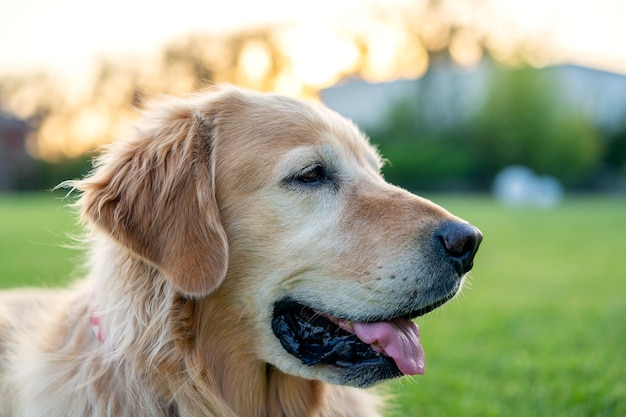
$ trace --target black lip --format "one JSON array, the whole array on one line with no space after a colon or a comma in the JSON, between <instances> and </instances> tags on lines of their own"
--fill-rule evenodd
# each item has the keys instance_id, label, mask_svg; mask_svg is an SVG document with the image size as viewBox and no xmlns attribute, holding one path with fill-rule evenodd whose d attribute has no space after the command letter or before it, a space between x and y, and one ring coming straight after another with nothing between
<instances>
[{"instance_id":1,"label":"black lip","mask_svg":"<svg viewBox=\"0 0 626 417\"><path fill-rule=\"evenodd\" d=\"M287 297L275 303L272 320L272 330L284 349L307 366L333 366L341 384L366 387L379 381L398 377L404 375L391 358L373 350L371 346L363 342L355 335L344 330L313 308ZM350 317L342 317L344 319L356 322L381 322L399 318L412 319L426 314L450 300L458 291L458 285L453 292L426 306L418 308L407 308L388 316L374 316L366 318Z\"/></svg>"},{"instance_id":2,"label":"black lip","mask_svg":"<svg viewBox=\"0 0 626 417\"><path fill-rule=\"evenodd\" d=\"M362 342L354 335L342 329L327 318L321 315L311 308L289 299L276 303L274 313L272 325L274 332L279 338L285 349L299 358L304 365L331 364L341 367L349 366L359 362L378 359L382 356L377 354L368 345Z\"/></svg>"},{"instance_id":3,"label":"black lip","mask_svg":"<svg viewBox=\"0 0 626 417\"><path fill-rule=\"evenodd\" d=\"M300 360L306 366L323 365L328 365L336 367L344 384L364 387L384 379L394 378L403 375L392 359L375 351L368 345L359 340L357 336L344 330L311 308L290 299L285 299L275 303L272 324L272 330L286 351Z\"/></svg>"}]
</instances>

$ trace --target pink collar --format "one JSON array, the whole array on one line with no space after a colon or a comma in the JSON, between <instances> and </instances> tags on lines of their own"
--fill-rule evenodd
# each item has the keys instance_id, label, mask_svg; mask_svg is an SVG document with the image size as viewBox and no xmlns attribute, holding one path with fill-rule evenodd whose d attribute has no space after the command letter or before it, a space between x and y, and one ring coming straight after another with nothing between
<instances>
[{"instance_id":1,"label":"pink collar","mask_svg":"<svg viewBox=\"0 0 626 417\"><path fill-rule=\"evenodd\" d=\"M89 318L92 330L97 339L98 339L102 344L105 340L99 317L95 312L93 306L90 306L89 311Z\"/></svg>"}]
</instances>

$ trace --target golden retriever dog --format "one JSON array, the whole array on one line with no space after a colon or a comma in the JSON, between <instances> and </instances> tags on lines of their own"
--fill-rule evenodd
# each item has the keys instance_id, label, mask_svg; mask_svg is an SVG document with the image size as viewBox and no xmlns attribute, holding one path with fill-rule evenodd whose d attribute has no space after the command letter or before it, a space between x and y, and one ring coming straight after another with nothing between
<instances>
[{"instance_id":1,"label":"golden retriever dog","mask_svg":"<svg viewBox=\"0 0 626 417\"><path fill-rule=\"evenodd\" d=\"M185 98L167 98L149 106L131 135L106 147L88 178L64 184L78 192L76 203L86 227L87 260L84 279L68 290L15 290L0 294L0 417L142 417L291 417L380 416L381 404L366 388L382 380L424 372L424 354L414 319L445 303L459 291L482 238L480 231L431 202L384 182L379 155L354 125L323 106L294 99L223 86Z\"/></svg>"}]
</instances>

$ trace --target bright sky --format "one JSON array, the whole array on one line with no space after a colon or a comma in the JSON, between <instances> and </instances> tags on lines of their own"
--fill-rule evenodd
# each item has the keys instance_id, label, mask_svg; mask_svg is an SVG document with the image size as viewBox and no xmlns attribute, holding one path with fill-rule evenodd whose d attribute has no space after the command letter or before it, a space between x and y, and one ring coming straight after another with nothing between
<instances>
[{"instance_id":1,"label":"bright sky","mask_svg":"<svg viewBox=\"0 0 626 417\"><path fill-rule=\"evenodd\" d=\"M262 1L244 0L178 0L166 2L143 0L112 0L104 1L82 0L0 0L0 73L41 67L73 71L77 67L83 68L102 55L149 54L168 42L189 33L216 32L271 22L285 22L324 19L328 11L332 11L331 16L342 13L365 2L357 0L318 0L314 2L302 2L286 0L266 0Z\"/></svg>"},{"instance_id":2,"label":"bright sky","mask_svg":"<svg viewBox=\"0 0 626 417\"><path fill-rule=\"evenodd\" d=\"M164 2L141 0L109 0L103 3L87 0L0 0L0 74L46 69L61 74L82 74L100 56L149 56L170 40L181 37L188 33L227 30L257 23L295 21L307 23L314 37L317 25L342 16L350 16L351 12L373 0L317 0L313 2L302 2L291 0L203 0L179 0ZM554 41L566 60L626 73L626 0L493 0L496 6L495 21L512 19L530 30L550 30ZM382 3L387 7L412 0L387 0ZM446 0L452 2L465 0Z\"/></svg>"}]
</instances>

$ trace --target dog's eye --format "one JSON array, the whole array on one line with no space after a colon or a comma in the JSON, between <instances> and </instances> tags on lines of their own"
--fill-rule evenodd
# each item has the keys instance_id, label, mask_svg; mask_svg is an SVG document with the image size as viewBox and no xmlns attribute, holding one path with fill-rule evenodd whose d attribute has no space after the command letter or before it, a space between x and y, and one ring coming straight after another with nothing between
<instances>
[{"instance_id":1,"label":"dog's eye","mask_svg":"<svg viewBox=\"0 0 626 417\"><path fill-rule=\"evenodd\" d=\"M317 164L307 168L301 172L295 177L296 181L304 184L313 185L317 184L323 181L327 178L326 172L323 166Z\"/></svg>"},{"instance_id":2,"label":"dog's eye","mask_svg":"<svg viewBox=\"0 0 626 417\"><path fill-rule=\"evenodd\" d=\"M320 163L316 163L298 171L284 179L283 185L293 190L300 191L308 189L331 189L337 191L339 188L340 182L332 170Z\"/></svg>"}]
</instances>

